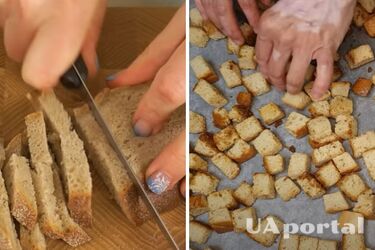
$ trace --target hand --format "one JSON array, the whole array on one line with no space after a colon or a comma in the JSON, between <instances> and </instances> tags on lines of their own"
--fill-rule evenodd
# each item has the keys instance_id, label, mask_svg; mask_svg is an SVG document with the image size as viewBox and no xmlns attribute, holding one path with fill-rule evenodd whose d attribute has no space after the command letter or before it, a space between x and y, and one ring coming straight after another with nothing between
<instances>
[{"instance_id":1,"label":"hand","mask_svg":"<svg viewBox=\"0 0 375 250\"><path fill-rule=\"evenodd\" d=\"M109 87L115 87L139 84L149 80L153 80L149 89L141 100L133 118L133 125L135 134L139 136L149 136L159 132L165 122L174 110L185 103L185 89L186 83L185 74L185 6L183 5L164 29L148 46L140 56L127 68L114 75L107 78ZM185 176L185 133L183 132L169 144L151 164L146 172L146 179L151 191L158 194L170 189L180 180ZM185 184L180 187L184 195Z\"/></svg>"},{"instance_id":2,"label":"hand","mask_svg":"<svg viewBox=\"0 0 375 250\"><path fill-rule=\"evenodd\" d=\"M97 66L95 49L106 7L106 0L87 0L73 1L65 0L53 1L47 0L31 1L14 0L0 2L0 22L4 31L4 42L6 51L9 57L18 62L23 62L22 69L22 76L25 82L39 89L50 88L57 84L60 76L64 74L81 52L88 68L91 76L95 73Z\"/></svg>"},{"instance_id":3,"label":"hand","mask_svg":"<svg viewBox=\"0 0 375 250\"><path fill-rule=\"evenodd\" d=\"M315 59L317 62L317 74L312 91L312 95L314 99L319 99L326 91L329 87L332 78L333 68L333 58L347 31L353 16L353 11L356 1L354 0L332 0L328 1L322 0L309 1L301 0L280 0L272 7L263 13L259 21L257 41L256 44L256 55L260 70L277 88L282 89L286 88L289 93L296 93L302 90L304 82L304 77L310 61ZM288 72L286 72L287 65L291 58L291 63Z\"/></svg>"}]
</instances>

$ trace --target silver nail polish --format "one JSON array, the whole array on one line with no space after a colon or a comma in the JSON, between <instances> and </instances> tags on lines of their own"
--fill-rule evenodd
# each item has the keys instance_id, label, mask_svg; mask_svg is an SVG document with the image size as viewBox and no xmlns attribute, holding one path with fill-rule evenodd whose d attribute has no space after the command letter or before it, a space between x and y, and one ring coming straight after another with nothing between
<instances>
[{"instance_id":1,"label":"silver nail polish","mask_svg":"<svg viewBox=\"0 0 375 250\"><path fill-rule=\"evenodd\" d=\"M160 194L164 192L169 186L171 182L170 181L169 177L162 172L160 171L158 171L147 178L147 181L146 181L149 188L153 193Z\"/></svg>"}]
</instances>

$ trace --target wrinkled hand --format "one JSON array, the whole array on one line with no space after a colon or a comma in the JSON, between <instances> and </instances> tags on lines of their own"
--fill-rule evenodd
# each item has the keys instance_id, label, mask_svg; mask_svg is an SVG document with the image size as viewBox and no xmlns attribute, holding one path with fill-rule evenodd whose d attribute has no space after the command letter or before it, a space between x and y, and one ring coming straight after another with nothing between
<instances>
[{"instance_id":1,"label":"wrinkled hand","mask_svg":"<svg viewBox=\"0 0 375 250\"><path fill-rule=\"evenodd\" d=\"M185 88L186 84L185 61L185 6L183 5L164 29L148 46L129 67L112 76L107 77L108 86L112 88L127 85L133 85L142 83L149 80L153 80L149 89L141 100L133 118L133 125L135 134L139 136L149 136L159 132L165 122L174 110L185 103ZM151 191L158 194L170 189L185 176L185 132L183 132L169 144L151 164L146 172L146 179ZM183 181L180 192L185 193L185 182Z\"/></svg>"},{"instance_id":2,"label":"wrinkled hand","mask_svg":"<svg viewBox=\"0 0 375 250\"><path fill-rule=\"evenodd\" d=\"M333 70L333 57L345 35L352 19L355 0L317 0L313 1L297 0L280 0L275 5L264 12L259 21L259 25L257 28L256 56L260 67L260 71L279 89L287 89L288 93L298 93L303 87L305 73L311 60L317 60L317 74L312 91L312 95L314 99L319 99L324 92L328 89L331 82ZM291 62L288 72L286 67L291 58Z\"/></svg>"},{"instance_id":3,"label":"wrinkled hand","mask_svg":"<svg viewBox=\"0 0 375 250\"><path fill-rule=\"evenodd\" d=\"M57 84L60 76L69 68L81 52L91 75L95 74L96 68L96 56L95 49L106 7L106 0L82 0L78 1L62 0L57 1L43 0L34 1L12 0L12 1L0 1L0 24L3 28L4 32L4 42L6 51L9 57L18 62L23 62L22 69L22 76L25 82L38 89L49 88Z\"/></svg>"}]
</instances>

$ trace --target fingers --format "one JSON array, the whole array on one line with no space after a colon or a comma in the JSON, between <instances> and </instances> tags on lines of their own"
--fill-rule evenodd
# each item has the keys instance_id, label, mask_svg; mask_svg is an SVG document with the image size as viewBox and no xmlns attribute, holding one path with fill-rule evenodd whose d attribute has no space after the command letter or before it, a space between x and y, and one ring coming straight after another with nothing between
<instances>
[{"instance_id":1,"label":"fingers","mask_svg":"<svg viewBox=\"0 0 375 250\"><path fill-rule=\"evenodd\" d=\"M203 5L202 0L195 0L196 6L200 13L203 18L203 19L207 20L208 18L208 17Z\"/></svg>"},{"instance_id":2,"label":"fingers","mask_svg":"<svg viewBox=\"0 0 375 250\"><path fill-rule=\"evenodd\" d=\"M186 83L185 76L185 42L183 42L177 49L166 64L160 69L152 83L150 88L141 100L133 118L134 132L139 136L149 136L156 133L161 129L164 122L174 110L185 102L185 87Z\"/></svg>"},{"instance_id":3,"label":"fingers","mask_svg":"<svg viewBox=\"0 0 375 250\"><path fill-rule=\"evenodd\" d=\"M268 63L267 68L268 76L270 79L272 84L280 90L284 90L285 88L286 83L285 82L285 78L286 66L289 60L291 55L290 50L281 48L282 47L274 47Z\"/></svg>"},{"instance_id":4,"label":"fingers","mask_svg":"<svg viewBox=\"0 0 375 250\"><path fill-rule=\"evenodd\" d=\"M184 196L182 197L186 197L186 178L185 178L181 181L180 188L180 193Z\"/></svg>"},{"instance_id":5,"label":"fingers","mask_svg":"<svg viewBox=\"0 0 375 250\"><path fill-rule=\"evenodd\" d=\"M233 40L236 44L241 45L244 43L244 38L237 22L236 16L233 9L233 1L231 0L225 0L215 4L218 18L221 24L222 30L225 34Z\"/></svg>"},{"instance_id":6,"label":"fingers","mask_svg":"<svg viewBox=\"0 0 375 250\"><path fill-rule=\"evenodd\" d=\"M303 87L304 82L305 74L308 68L308 66L311 60L311 54L305 51L297 50L293 52L293 56L292 61L290 65L289 70L287 74L287 91L292 94L295 94L301 91Z\"/></svg>"},{"instance_id":7,"label":"fingers","mask_svg":"<svg viewBox=\"0 0 375 250\"><path fill-rule=\"evenodd\" d=\"M256 42L256 58L259 65L259 68L263 75L267 77L268 73L266 67L267 64L271 55L273 48L273 44L270 40L261 38L258 34Z\"/></svg>"},{"instance_id":8,"label":"fingers","mask_svg":"<svg viewBox=\"0 0 375 250\"><path fill-rule=\"evenodd\" d=\"M238 0L238 2L246 17L250 24L254 29L256 32L257 28L260 15L259 10L257 5L256 0Z\"/></svg>"},{"instance_id":9,"label":"fingers","mask_svg":"<svg viewBox=\"0 0 375 250\"><path fill-rule=\"evenodd\" d=\"M185 6L183 5L176 13L169 23L159 35L155 38L135 61L126 69L113 76L108 76L108 86L112 88L127 85L131 85L145 82L145 81L153 79L158 71L168 60L176 49L185 38Z\"/></svg>"},{"instance_id":10,"label":"fingers","mask_svg":"<svg viewBox=\"0 0 375 250\"><path fill-rule=\"evenodd\" d=\"M211 21L218 29L223 30L223 28L222 24L219 19L218 16L217 9L216 11L217 4L216 0L202 0L202 4L207 16L207 19ZM221 0L220 3L218 4L221 4Z\"/></svg>"},{"instance_id":11,"label":"fingers","mask_svg":"<svg viewBox=\"0 0 375 250\"><path fill-rule=\"evenodd\" d=\"M167 190L172 189L185 175L185 131L184 131L168 145L164 149L156 158L150 165L146 172L146 182L149 188L153 193L160 194Z\"/></svg>"},{"instance_id":12,"label":"fingers","mask_svg":"<svg viewBox=\"0 0 375 250\"><path fill-rule=\"evenodd\" d=\"M313 99L319 99L328 89L330 85L332 79L333 71L333 56L331 50L326 48L322 48L320 49L314 53L313 58L317 60L317 75L311 92Z\"/></svg>"}]
</instances>

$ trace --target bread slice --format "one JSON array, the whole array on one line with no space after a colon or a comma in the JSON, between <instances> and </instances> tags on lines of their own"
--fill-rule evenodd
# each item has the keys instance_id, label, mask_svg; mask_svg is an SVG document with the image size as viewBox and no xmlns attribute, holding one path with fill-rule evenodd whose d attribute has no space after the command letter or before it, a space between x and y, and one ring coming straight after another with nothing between
<instances>
[{"instance_id":1,"label":"bread slice","mask_svg":"<svg viewBox=\"0 0 375 250\"><path fill-rule=\"evenodd\" d=\"M190 65L197 79L204 79L209 82L212 83L217 81L218 79L218 77L214 71L209 63L200 55L199 55L195 57L190 61Z\"/></svg>"},{"instance_id":2,"label":"bread slice","mask_svg":"<svg viewBox=\"0 0 375 250\"><path fill-rule=\"evenodd\" d=\"M222 171L222 173L230 179L235 179L233 178L237 177L240 172L240 168L239 168L238 164L231 160L228 156L223 153L217 153L216 155L211 158L212 163Z\"/></svg>"},{"instance_id":3,"label":"bread slice","mask_svg":"<svg viewBox=\"0 0 375 250\"><path fill-rule=\"evenodd\" d=\"M374 60L374 55L371 46L368 44L364 44L352 49L346 54L345 58L350 68L350 69L354 69L366 64Z\"/></svg>"},{"instance_id":4,"label":"bread slice","mask_svg":"<svg viewBox=\"0 0 375 250\"><path fill-rule=\"evenodd\" d=\"M330 90L331 88L331 93L333 97L338 96L348 97L349 96L350 86L351 86L350 82L340 81L342 82L333 82L331 85Z\"/></svg>"},{"instance_id":5,"label":"bread slice","mask_svg":"<svg viewBox=\"0 0 375 250\"><path fill-rule=\"evenodd\" d=\"M189 111L189 121L190 119L189 126L189 133L202 133L206 131L206 122L205 117L198 113L197 112Z\"/></svg>"},{"instance_id":6,"label":"bread slice","mask_svg":"<svg viewBox=\"0 0 375 250\"><path fill-rule=\"evenodd\" d=\"M189 187L192 191L193 193L198 194L202 194L207 195L215 191L219 182L219 179L214 176L207 173L198 172L190 178L190 183Z\"/></svg>"},{"instance_id":7,"label":"bread slice","mask_svg":"<svg viewBox=\"0 0 375 250\"><path fill-rule=\"evenodd\" d=\"M240 137L245 141L250 141L254 139L256 137L263 131L263 127L259 121L255 116L252 116L235 125L235 128Z\"/></svg>"},{"instance_id":8,"label":"bread slice","mask_svg":"<svg viewBox=\"0 0 375 250\"><path fill-rule=\"evenodd\" d=\"M38 222L34 227L30 230L22 226L20 226L20 242L23 250L43 250L47 249L46 241L44 236L40 229Z\"/></svg>"},{"instance_id":9,"label":"bread slice","mask_svg":"<svg viewBox=\"0 0 375 250\"><path fill-rule=\"evenodd\" d=\"M276 194L274 184L274 177L271 175L267 173L254 173L253 176L253 184L254 182L253 189L253 193L256 198L261 199L271 199L275 198Z\"/></svg>"},{"instance_id":10,"label":"bread slice","mask_svg":"<svg viewBox=\"0 0 375 250\"><path fill-rule=\"evenodd\" d=\"M351 173L353 174L345 175L337 184L338 188L349 198L353 201L357 201L359 196L365 191L369 188L368 187L365 181L356 173Z\"/></svg>"},{"instance_id":11,"label":"bread slice","mask_svg":"<svg viewBox=\"0 0 375 250\"><path fill-rule=\"evenodd\" d=\"M326 188L328 188L334 185L340 180L341 176L340 172L338 170L334 164L333 165L332 161L329 161L329 162L320 167L319 168L315 173L315 176L320 183Z\"/></svg>"},{"instance_id":12,"label":"bread slice","mask_svg":"<svg viewBox=\"0 0 375 250\"><path fill-rule=\"evenodd\" d=\"M233 196L233 190L229 189L224 189L217 191L210 194L207 197L208 206L210 210L216 210L222 208L227 208L231 210L235 208L237 208L238 204L234 197Z\"/></svg>"},{"instance_id":13,"label":"bread slice","mask_svg":"<svg viewBox=\"0 0 375 250\"><path fill-rule=\"evenodd\" d=\"M204 156L211 157L220 151L217 148L213 139L213 135L207 132L205 133L200 134L196 142L194 149L195 152L199 154Z\"/></svg>"},{"instance_id":14,"label":"bread slice","mask_svg":"<svg viewBox=\"0 0 375 250\"><path fill-rule=\"evenodd\" d=\"M290 113L285 123L285 129L292 135L297 138L300 138L306 135L308 131L307 126L307 125L310 120L311 119L307 117L302 114L298 113L293 111L293 112Z\"/></svg>"},{"instance_id":15,"label":"bread slice","mask_svg":"<svg viewBox=\"0 0 375 250\"><path fill-rule=\"evenodd\" d=\"M279 106L272 102L269 103L259 108L259 113L262 118L265 124L270 125L284 118L285 114Z\"/></svg>"},{"instance_id":16,"label":"bread slice","mask_svg":"<svg viewBox=\"0 0 375 250\"><path fill-rule=\"evenodd\" d=\"M273 155L277 154L281 150L283 146L281 142L278 138L271 130L267 129L265 129L259 134L257 138L255 138L252 142L254 146L258 153L264 157L264 156Z\"/></svg>"},{"instance_id":17,"label":"bread slice","mask_svg":"<svg viewBox=\"0 0 375 250\"><path fill-rule=\"evenodd\" d=\"M357 121L353 116L345 115L339 115L336 117L335 132L340 138L345 139L349 139L354 137L357 136L358 127L357 122Z\"/></svg>"},{"instance_id":18,"label":"bread slice","mask_svg":"<svg viewBox=\"0 0 375 250\"><path fill-rule=\"evenodd\" d=\"M344 97L340 96L336 96L330 100L330 116L335 118L339 115L351 115L353 112L353 102L351 99Z\"/></svg>"},{"instance_id":19,"label":"bread slice","mask_svg":"<svg viewBox=\"0 0 375 250\"><path fill-rule=\"evenodd\" d=\"M238 66L234 61L230 60L225 62L220 66L220 71L222 75L227 87L229 88L233 88L242 84L241 72L239 67Z\"/></svg>"},{"instance_id":20,"label":"bread slice","mask_svg":"<svg viewBox=\"0 0 375 250\"><path fill-rule=\"evenodd\" d=\"M329 161L335 157L345 152L341 142L337 141L331 143L321 147L313 150L312 155L312 162L317 166L319 166Z\"/></svg>"},{"instance_id":21,"label":"bread slice","mask_svg":"<svg viewBox=\"0 0 375 250\"><path fill-rule=\"evenodd\" d=\"M290 178L286 176L281 176L283 177L279 177L275 182L275 188L277 192L283 201L288 201L295 197L300 193L300 189Z\"/></svg>"},{"instance_id":22,"label":"bread slice","mask_svg":"<svg viewBox=\"0 0 375 250\"><path fill-rule=\"evenodd\" d=\"M208 163L197 154L193 153L190 153L189 156L189 169L191 170L195 170L200 171L207 172L208 168Z\"/></svg>"},{"instance_id":23,"label":"bread slice","mask_svg":"<svg viewBox=\"0 0 375 250\"><path fill-rule=\"evenodd\" d=\"M27 146L26 148L27 143L26 130L24 133L20 133L15 136L8 144L5 149L6 160L7 158L8 160L11 156L11 155L15 154L19 156L26 156L27 154Z\"/></svg>"},{"instance_id":24,"label":"bread slice","mask_svg":"<svg viewBox=\"0 0 375 250\"><path fill-rule=\"evenodd\" d=\"M375 196L372 192L371 190L363 192L358 198L358 201L353 209L354 212L361 213L366 219L370 219L371 220L375 219Z\"/></svg>"},{"instance_id":25,"label":"bread slice","mask_svg":"<svg viewBox=\"0 0 375 250\"><path fill-rule=\"evenodd\" d=\"M207 197L204 195L193 195L189 197L189 214L193 216L198 216L202 214L207 213L209 210L208 206Z\"/></svg>"},{"instance_id":26,"label":"bread slice","mask_svg":"<svg viewBox=\"0 0 375 250\"><path fill-rule=\"evenodd\" d=\"M353 154L354 157L357 158L361 157L363 154L365 152L372 149L375 149L375 131L367 131L367 132L363 134L349 140L349 144L352 150Z\"/></svg>"},{"instance_id":27,"label":"bread slice","mask_svg":"<svg viewBox=\"0 0 375 250\"><path fill-rule=\"evenodd\" d=\"M342 250L365 250L367 249L365 243L365 238L363 234L343 234L342 237Z\"/></svg>"},{"instance_id":28,"label":"bread slice","mask_svg":"<svg viewBox=\"0 0 375 250\"><path fill-rule=\"evenodd\" d=\"M319 198L325 194L325 190L320 184L312 175L308 174L298 178L297 181L297 182L299 185L308 196L313 199Z\"/></svg>"},{"instance_id":29,"label":"bread slice","mask_svg":"<svg viewBox=\"0 0 375 250\"><path fill-rule=\"evenodd\" d=\"M326 137L318 139L314 138L310 136L309 135L308 142L312 148L319 148L334 142L340 140L340 136L339 138L335 133L332 133L332 134Z\"/></svg>"},{"instance_id":30,"label":"bread slice","mask_svg":"<svg viewBox=\"0 0 375 250\"><path fill-rule=\"evenodd\" d=\"M194 92L202 98L205 102L214 107L222 107L228 103L228 101L220 91L220 90L210 83L203 79L200 79L196 84L193 89Z\"/></svg>"},{"instance_id":31,"label":"bread slice","mask_svg":"<svg viewBox=\"0 0 375 250\"><path fill-rule=\"evenodd\" d=\"M318 139L324 138L332 134L332 131L331 124L328 118L323 116L319 116L310 120L307 125L309 133L311 138Z\"/></svg>"},{"instance_id":32,"label":"bread slice","mask_svg":"<svg viewBox=\"0 0 375 250\"><path fill-rule=\"evenodd\" d=\"M227 232L233 230L233 223L230 211L226 208L223 208L215 210L209 212L208 215L208 223L216 232L221 233Z\"/></svg>"},{"instance_id":33,"label":"bread slice","mask_svg":"<svg viewBox=\"0 0 375 250\"><path fill-rule=\"evenodd\" d=\"M329 105L329 103L326 99L325 101L321 101L313 102L309 105L308 110L311 115L311 117L325 116L328 117L330 116Z\"/></svg>"},{"instance_id":34,"label":"bread slice","mask_svg":"<svg viewBox=\"0 0 375 250\"><path fill-rule=\"evenodd\" d=\"M263 161L264 167L267 173L272 174L270 175L275 175L283 171L284 169L284 160L282 156L283 155L277 154L276 155L272 155L263 157Z\"/></svg>"},{"instance_id":35,"label":"bread slice","mask_svg":"<svg viewBox=\"0 0 375 250\"><path fill-rule=\"evenodd\" d=\"M238 163L242 163L250 159L256 155L256 151L253 145L250 144L241 139L237 139L232 147L226 152L227 156L233 160Z\"/></svg>"},{"instance_id":36,"label":"bread slice","mask_svg":"<svg viewBox=\"0 0 375 250\"><path fill-rule=\"evenodd\" d=\"M219 131L213 135L213 139L217 148L221 151L224 151L230 148L235 142L239 137L236 131L233 126L229 126Z\"/></svg>"},{"instance_id":37,"label":"bread slice","mask_svg":"<svg viewBox=\"0 0 375 250\"><path fill-rule=\"evenodd\" d=\"M293 108L301 110L305 108L311 101L310 97L304 92L302 91L301 93L295 94L285 93L283 97L282 96L282 101L287 105Z\"/></svg>"},{"instance_id":38,"label":"bread slice","mask_svg":"<svg viewBox=\"0 0 375 250\"><path fill-rule=\"evenodd\" d=\"M246 232L247 230L247 220L250 219L252 220L254 228L255 227L257 226L257 218L256 211L254 208L250 207L243 207L245 208L240 208L233 211L232 212L231 214L235 232Z\"/></svg>"},{"instance_id":39,"label":"bread slice","mask_svg":"<svg viewBox=\"0 0 375 250\"><path fill-rule=\"evenodd\" d=\"M233 197L239 202L244 205L249 207L253 205L256 200L256 198L253 192L253 187L249 184L245 182L242 182L236 189L233 193Z\"/></svg>"},{"instance_id":40,"label":"bread slice","mask_svg":"<svg viewBox=\"0 0 375 250\"><path fill-rule=\"evenodd\" d=\"M207 44L209 40L209 38L205 31L202 28L198 27L190 27L189 30L189 42L193 45L197 47L203 48L206 47Z\"/></svg>"},{"instance_id":41,"label":"bread slice","mask_svg":"<svg viewBox=\"0 0 375 250\"><path fill-rule=\"evenodd\" d=\"M189 224L189 240L193 242L195 242L199 244L204 244L208 239L212 231L209 227L199 222L195 221L190 221Z\"/></svg>"},{"instance_id":42,"label":"bread slice","mask_svg":"<svg viewBox=\"0 0 375 250\"><path fill-rule=\"evenodd\" d=\"M242 79L243 84L253 96L257 96L262 95L270 91L271 89L268 83L264 77L260 72L256 72L249 75L243 76Z\"/></svg>"},{"instance_id":43,"label":"bread slice","mask_svg":"<svg viewBox=\"0 0 375 250\"><path fill-rule=\"evenodd\" d=\"M337 156L332 159L335 165L341 174L345 174L358 171L360 168L358 164L357 163L348 152L344 152L343 154Z\"/></svg>"},{"instance_id":44,"label":"bread slice","mask_svg":"<svg viewBox=\"0 0 375 250\"><path fill-rule=\"evenodd\" d=\"M255 47L254 47L247 45L242 45L239 51L239 57L238 59L239 63L239 67L242 69L256 69L257 65L257 62L255 58Z\"/></svg>"},{"instance_id":45,"label":"bread slice","mask_svg":"<svg viewBox=\"0 0 375 250\"><path fill-rule=\"evenodd\" d=\"M335 213L350 209L350 205L349 204L342 193L339 190L338 192L327 194L326 193L323 197L325 209L327 213Z\"/></svg>"},{"instance_id":46,"label":"bread slice","mask_svg":"<svg viewBox=\"0 0 375 250\"><path fill-rule=\"evenodd\" d=\"M304 153L300 153L296 152L291 155L288 167L288 176L292 179L296 179L308 173L309 173L310 165L310 159L308 155Z\"/></svg>"}]
</instances>

